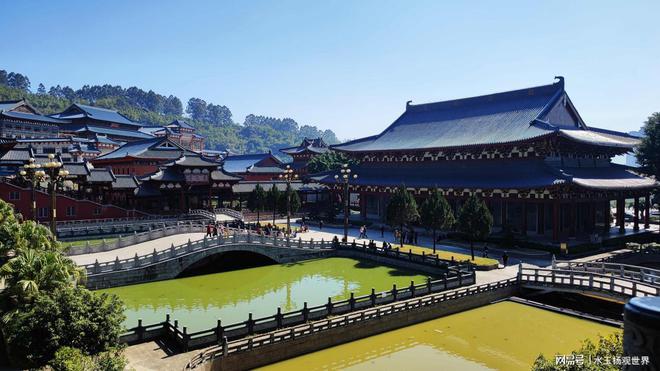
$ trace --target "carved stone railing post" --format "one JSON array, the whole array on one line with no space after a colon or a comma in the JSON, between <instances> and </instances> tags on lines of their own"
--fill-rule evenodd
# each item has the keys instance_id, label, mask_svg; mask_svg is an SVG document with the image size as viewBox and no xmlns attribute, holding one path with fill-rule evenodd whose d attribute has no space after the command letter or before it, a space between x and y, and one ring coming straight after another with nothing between
<instances>
[{"instance_id":1,"label":"carved stone railing post","mask_svg":"<svg viewBox=\"0 0 660 371\"><path fill-rule=\"evenodd\" d=\"M98 260L96 259L94 264L94 268L93 269L94 273L98 273L100 272L100 268Z\"/></svg>"},{"instance_id":2,"label":"carved stone railing post","mask_svg":"<svg viewBox=\"0 0 660 371\"><path fill-rule=\"evenodd\" d=\"M172 243L171 242L170 251L170 256L173 257L174 257L176 253L174 244Z\"/></svg>"},{"instance_id":3,"label":"carved stone railing post","mask_svg":"<svg viewBox=\"0 0 660 371\"><path fill-rule=\"evenodd\" d=\"M152 259L152 263L154 263L158 262L159 259L158 254L155 248L154 247Z\"/></svg>"},{"instance_id":4,"label":"carved stone railing post","mask_svg":"<svg viewBox=\"0 0 660 371\"><path fill-rule=\"evenodd\" d=\"M135 253L134 260L134 267L139 267L140 263L139 265L139 258L137 253Z\"/></svg>"},{"instance_id":5,"label":"carved stone railing post","mask_svg":"<svg viewBox=\"0 0 660 371\"><path fill-rule=\"evenodd\" d=\"M187 252L191 252L192 250L192 244L190 238L189 238L186 246L186 250Z\"/></svg>"},{"instance_id":6,"label":"carved stone railing post","mask_svg":"<svg viewBox=\"0 0 660 371\"><path fill-rule=\"evenodd\" d=\"M116 270L120 270L121 266L121 264L117 255L116 258L114 262L113 270L118 271Z\"/></svg>"}]
</instances>

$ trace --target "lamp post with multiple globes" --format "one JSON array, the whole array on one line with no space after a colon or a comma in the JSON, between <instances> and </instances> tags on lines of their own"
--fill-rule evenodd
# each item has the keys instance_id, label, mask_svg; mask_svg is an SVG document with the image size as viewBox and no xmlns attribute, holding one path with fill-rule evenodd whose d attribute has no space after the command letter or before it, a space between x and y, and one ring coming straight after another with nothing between
<instances>
[{"instance_id":1,"label":"lamp post with multiple globes","mask_svg":"<svg viewBox=\"0 0 660 371\"><path fill-rule=\"evenodd\" d=\"M57 232L56 225L56 192L58 188L62 188L64 182L70 171L62 169L63 163L56 160L54 154L49 154L48 157L49 161L46 163L41 165L44 170L43 173L45 173L44 179L48 184L48 190L51 196L51 218L50 227L54 237Z\"/></svg>"},{"instance_id":2,"label":"lamp post with multiple globes","mask_svg":"<svg viewBox=\"0 0 660 371\"><path fill-rule=\"evenodd\" d=\"M31 202L32 218L36 223L37 219L36 194L36 188L39 183L43 180L45 176L45 172L41 168L41 164L35 163L35 159L31 157L28 161L28 164L23 165L23 169L19 173L22 178L30 184L31 190Z\"/></svg>"},{"instance_id":3,"label":"lamp post with multiple globes","mask_svg":"<svg viewBox=\"0 0 660 371\"><path fill-rule=\"evenodd\" d=\"M279 178L285 180L287 184L286 194L287 200L286 199L287 205L287 231L286 229L287 234L291 234L290 221L290 213L291 215L290 209L291 195L292 189L291 191L290 185L291 181L298 179L298 174L295 174L293 169L291 169L290 165L287 165L285 169L284 168L284 173L279 175Z\"/></svg>"},{"instance_id":4,"label":"lamp post with multiple globes","mask_svg":"<svg viewBox=\"0 0 660 371\"><path fill-rule=\"evenodd\" d=\"M348 166L348 164L343 164L340 170L341 175L337 174L334 177L337 182L343 183L344 213L344 233L343 242L346 243L348 242L348 235L349 213L349 202L350 204L349 196L349 184L351 179L355 180L359 177L356 173L351 174L351 170Z\"/></svg>"}]
</instances>

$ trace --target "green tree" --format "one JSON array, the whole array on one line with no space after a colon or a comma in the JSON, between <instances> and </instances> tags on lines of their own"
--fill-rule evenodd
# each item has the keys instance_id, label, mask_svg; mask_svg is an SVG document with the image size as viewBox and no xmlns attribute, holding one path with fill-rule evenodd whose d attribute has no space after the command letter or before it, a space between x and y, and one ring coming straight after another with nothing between
<instances>
[{"instance_id":1,"label":"green tree","mask_svg":"<svg viewBox=\"0 0 660 371\"><path fill-rule=\"evenodd\" d=\"M493 218L488 208L484 202L475 195L470 195L459 211L457 226L458 230L463 233L470 242L471 256L472 260L474 260L474 241L485 239L491 232L493 222Z\"/></svg>"},{"instance_id":2,"label":"green tree","mask_svg":"<svg viewBox=\"0 0 660 371\"><path fill-rule=\"evenodd\" d=\"M656 179L660 179L660 112L656 112L651 115L644 124L643 131L644 133L640 145L635 149L636 158L642 172L650 176L654 176Z\"/></svg>"},{"instance_id":3,"label":"green tree","mask_svg":"<svg viewBox=\"0 0 660 371\"><path fill-rule=\"evenodd\" d=\"M281 214L285 214L287 211L287 200L290 200L290 210L292 214L296 213L300 209L301 205L301 201L299 196L297 192L293 190L290 184L288 184L284 192L279 199L278 210Z\"/></svg>"},{"instance_id":4,"label":"green tree","mask_svg":"<svg viewBox=\"0 0 660 371\"><path fill-rule=\"evenodd\" d=\"M278 205L280 204L281 194L281 193L274 183L271 188L267 193L267 202L270 208L271 207L272 207L273 215L273 225L275 225L276 216L278 209Z\"/></svg>"},{"instance_id":5,"label":"green tree","mask_svg":"<svg viewBox=\"0 0 660 371\"><path fill-rule=\"evenodd\" d=\"M0 268L0 277L4 279L6 288L2 295L7 295L16 303L28 303L42 291L48 292L60 287L79 282L85 279L85 269L79 267L70 259L57 251L31 249L19 250L17 256L11 259ZM16 313L11 311L5 314L10 316Z\"/></svg>"},{"instance_id":6,"label":"green tree","mask_svg":"<svg viewBox=\"0 0 660 371\"><path fill-rule=\"evenodd\" d=\"M403 226L415 221L420 217L417 209L417 205L415 200L411 193L406 190L405 185L400 185L395 191L387 206L386 215L387 224L400 228L400 231L403 232ZM400 244L403 247L403 233L401 233Z\"/></svg>"},{"instance_id":7,"label":"green tree","mask_svg":"<svg viewBox=\"0 0 660 371\"><path fill-rule=\"evenodd\" d=\"M436 253L436 231L439 229L443 229L450 228L454 222L454 217L451 208L446 200L437 188L433 188L430 192L427 198L422 203L419 210L420 218L420 224L427 228L432 230L433 244L433 253Z\"/></svg>"},{"instance_id":8,"label":"green tree","mask_svg":"<svg viewBox=\"0 0 660 371\"><path fill-rule=\"evenodd\" d=\"M250 194L248 198L248 208L252 211L257 211L257 223L261 222L260 221L260 212L264 210L265 205L267 197L267 194L261 186L260 184L257 184L254 189Z\"/></svg>"},{"instance_id":9,"label":"green tree","mask_svg":"<svg viewBox=\"0 0 660 371\"><path fill-rule=\"evenodd\" d=\"M604 360L608 359L610 360L623 355L623 339L621 333L616 333L606 337L600 335L596 344L589 339L586 339L578 350L572 352L571 355L583 357L585 361L581 364L557 364L554 358L546 359L542 354L537 357L532 367L532 371L620 371L622 366L602 363L598 364L592 361L598 359Z\"/></svg>"},{"instance_id":10,"label":"green tree","mask_svg":"<svg viewBox=\"0 0 660 371\"><path fill-rule=\"evenodd\" d=\"M328 151L324 153L313 157L308 163L308 172L311 174L323 172L331 170L336 170L340 169L343 164L356 165L357 161L351 158L347 157L344 153L340 152L332 151Z\"/></svg>"},{"instance_id":11,"label":"green tree","mask_svg":"<svg viewBox=\"0 0 660 371\"><path fill-rule=\"evenodd\" d=\"M85 354L94 355L111 349L117 345L122 329L121 323L124 319L124 306L115 295L97 294L80 287L61 287L51 292L44 292L36 296L34 303L22 306L12 320L4 323L3 330L9 355L13 364L23 367L40 367L52 359L59 348L67 346L79 349Z\"/></svg>"}]
</instances>

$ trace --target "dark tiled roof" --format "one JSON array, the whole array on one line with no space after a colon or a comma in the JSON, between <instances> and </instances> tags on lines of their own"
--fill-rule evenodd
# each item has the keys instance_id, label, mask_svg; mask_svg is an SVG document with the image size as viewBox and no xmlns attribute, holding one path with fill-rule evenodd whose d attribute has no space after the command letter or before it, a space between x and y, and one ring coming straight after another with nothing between
<instances>
[{"instance_id":1,"label":"dark tiled roof","mask_svg":"<svg viewBox=\"0 0 660 371\"><path fill-rule=\"evenodd\" d=\"M175 120L168 124L168 126L176 126L187 129L195 130L195 127L192 126L186 122L182 120Z\"/></svg>"},{"instance_id":2,"label":"dark tiled roof","mask_svg":"<svg viewBox=\"0 0 660 371\"><path fill-rule=\"evenodd\" d=\"M90 163L86 162L78 162L64 163L63 168L69 171L70 175L79 176L86 176L90 174L92 167Z\"/></svg>"},{"instance_id":3,"label":"dark tiled roof","mask_svg":"<svg viewBox=\"0 0 660 371\"><path fill-rule=\"evenodd\" d=\"M91 132L97 134L109 135L123 137L131 138L144 139L153 138L153 136L139 131L107 128L96 126L90 125L86 125L76 130L76 132Z\"/></svg>"},{"instance_id":4,"label":"dark tiled roof","mask_svg":"<svg viewBox=\"0 0 660 371\"><path fill-rule=\"evenodd\" d=\"M225 181L230 182L239 181L243 178L228 173L222 170L222 169L218 169L211 172L211 179L214 181Z\"/></svg>"},{"instance_id":5,"label":"dark tiled roof","mask_svg":"<svg viewBox=\"0 0 660 371\"><path fill-rule=\"evenodd\" d=\"M153 180L167 182L180 182L185 181L185 177L181 172L175 171L168 167L164 167L159 169L158 171L150 175L145 176L141 178L144 181L149 180Z\"/></svg>"},{"instance_id":6,"label":"dark tiled roof","mask_svg":"<svg viewBox=\"0 0 660 371\"><path fill-rule=\"evenodd\" d=\"M26 162L28 161L30 157L34 157L34 154L31 149L27 148L15 148L10 150L6 153L0 158L0 162L4 162L8 161L15 162L15 161Z\"/></svg>"},{"instance_id":7,"label":"dark tiled roof","mask_svg":"<svg viewBox=\"0 0 660 371\"><path fill-rule=\"evenodd\" d=\"M74 104L62 112L52 116L60 119L79 118L81 114L85 117L90 118L95 120L111 122L140 127L141 125L130 120L116 111L98 107L80 104Z\"/></svg>"},{"instance_id":8,"label":"dark tiled roof","mask_svg":"<svg viewBox=\"0 0 660 371\"><path fill-rule=\"evenodd\" d=\"M587 188L610 189L649 188L656 184L654 180L637 175L627 168L619 165L606 164L600 167L571 167L553 166L541 159L504 159L500 160L471 160L407 163L368 165L359 165L351 168L358 177L350 183L365 186L371 185L395 187L404 184L409 187L420 188L428 188L437 187L446 189L451 188L460 190L465 188L472 189L536 189L571 183ZM320 183L335 184L334 172L319 178Z\"/></svg>"},{"instance_id":9,"label":"dark tiled roof","mask_svg":"<svg viewBox=\"0 0 660 371\"><path fill-rule=\"evenodd\" d=\"M221 164L212 160L206 159L198 155L189 154L181 157L173 162L173 164L186 167L219 167Z\"/></svg>"},{"instance_id":10,"label":"dark tiled roof","mask_svg":"<svg viewBox=\"0 0 660 371\"><path fill-rule=\"evenodd\" d=\"M275 158L276 162L281 163L270 153L262 153L258 154L232 155L226 156L223 162L223 166L224 170L233 173L243 173L247 171L247 169L262 161L271 157Z\"/></svg>"},{"instance_id":11,"label":"dark tiled roof","mask_svg":"<svg viewBox=\"0 0 660 371\"><path fill-rule=\"evenodd\" d=\"M53 125L58 124L64 124L71 122L68 120L57 119L52 117L40 115L29 113L14 111L4 111L0 110L1 115L9 118L25 120L34 121Z\"/></svg>"},{"instance_id":12,"label":"dark tiled roof","mask_svg":"<svg viewBox=\"0 0 660 371\"><path fill-rule=\"evenodd\" d=\"M96 183L99 182L114 182L115 177L110 170L103 168L97 169L91 169L90 174L87 179L88 182Z\"/></svg>"},{"instance_id":13,"label":"dark tiled roof","mask_svg":"<svg viewBox=\"0 0 660 371\"><path fill-rule=\"evenodd\" d=\"M513 142L537 137L552 132L548 128L536 125L536 121L564 95L563 82L554 84L490 95L433 103L407 106L406 111L392 124L380 134L369 139L364 139L334 146L336 149L350 151L377 151L453 147L469 145Z\"/></svg>"},{"instance_id":14,"label":"dark tiled roof","mask_svg":"<svg viewBox=\"0 0 660 371\"><path fill-rule=\"evenodd\" d=\"M280 151L287 154L295 154L302 153L306 151L310 151L318 154L327 152L328 150L327 145L322 138L318 138L314 139L304 138L300 145L295 147L282 148Z\"/></svg>"},{"instance_id":15,"label":"dark tiled roof","mask_svg":"<svg viewBox=\"0 0 660 371\"><path fill-rule=\"evenodd\" d=\"M259 166L252 166L246 171L249 173L274 173L276 174L283 173L283 169L278 167L270 166L263 166L265 167Z\"/></svg>"},{"instance_id":16,"label":"dark tiled roof","mask_svg":"<svg viewBox=\"0 0 660 371\"><path fill-rule=\"evenodd\" d=\"M134 176L130 175L115 175L115 180L112 184L112 188L115 189L134 189L138 187L138 182L136 178Z\"/></svg>"},{"instance_id":17,"label":"dark tiled roof","mask_svg":"<svg viewBox=\"0 0 660 371\"><path fill-rule=\"evenodd\" d=\"M194 152L187 150L172 142L164 137L152 137L148 139L127 143L118 148L113 151L96 158L96 160L103 160L116 159L128 157L141 158L149 158L167 160L174 160L179 158L185 154L194 154Z\"/></svg>"}]
</instances>

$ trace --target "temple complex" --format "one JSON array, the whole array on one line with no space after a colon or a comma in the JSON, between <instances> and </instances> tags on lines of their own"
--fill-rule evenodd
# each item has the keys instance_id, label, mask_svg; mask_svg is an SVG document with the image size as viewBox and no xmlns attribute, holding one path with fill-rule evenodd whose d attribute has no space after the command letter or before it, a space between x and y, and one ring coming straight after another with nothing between
<instances>
[{"instance_id":1,"label":"temple complex","mask_svg":"<svg viewBox=\"0 0 660 371\"><path fill-rule=\"evenodd\" d=\"M634 199L634 231L649 225L650 191L657 186L656 180L636 174L632 168L612 163L612 157L630 152L640 140L627 134L588 126L576 109L564 88L564 79L560 77L553 84L482 96L425 104L407 104L404 113L380 134L332 146L334 150L343 152L361 163L352 170L360 176L349 185L351 194L358 195L362 218L384 220L389 196L397 186L404 185L421 201L430 189L436 187L445 195L456 212L467 195L476 194L485 200L493 214L495 227L557 243L578 236L589 238L609 234L612 222L610 202L616 200L615 224L624 232L624 203L626 199ZM335 182L333 173L320 180L338 190L342 187Z\"/></svg>"},{"instance_id":2,"label":"temple complex","mask_svg":"<svg viewBox=\"0 0 660 371\"><path fill-rule=\"evenodd\" d=\"M280 149L281 152L292 157L293 161L290 166L301 175L305 175L309 173L307 167L309 161L316 156L325 153L329 150L328 146L321 137L314 139L304 138L299 146Z\"/></svg>"}]
</instances>

